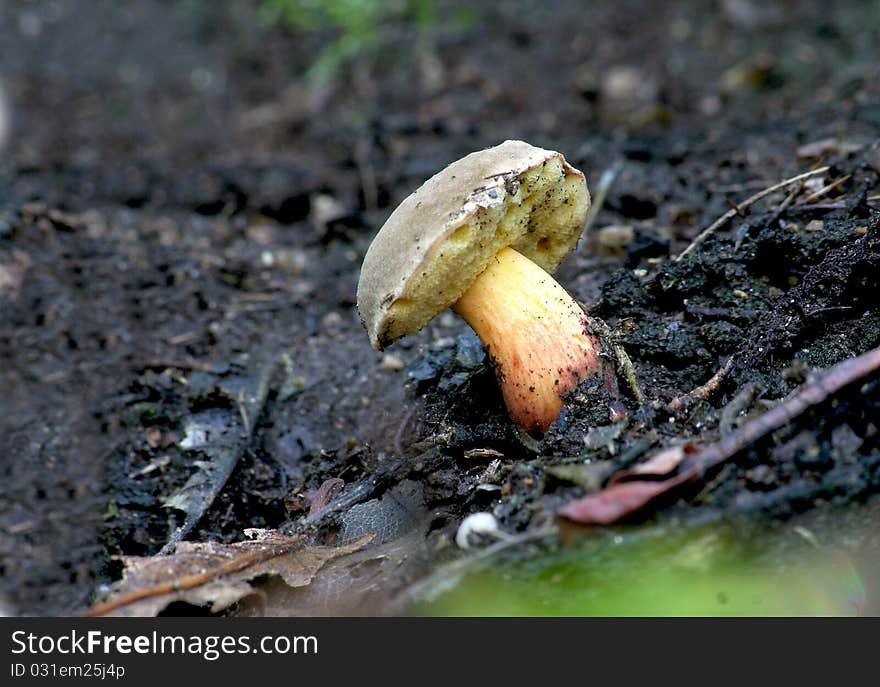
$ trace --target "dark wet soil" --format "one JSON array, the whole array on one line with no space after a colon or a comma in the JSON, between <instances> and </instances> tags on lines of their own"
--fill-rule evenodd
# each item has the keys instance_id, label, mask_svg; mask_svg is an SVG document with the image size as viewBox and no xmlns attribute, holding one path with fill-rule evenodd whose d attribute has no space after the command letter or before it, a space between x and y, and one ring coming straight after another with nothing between
<instances>
[{"instance_id":1,"label":"dark wet soil","mask_svg":"<svg viewBox=\"0 0 880 687\"><path fill-rule=\"evenodd\" d=\"M300 76L328 33L302 35L258 21L254 3L5 2L0 5L0 83L12 110L12 128L0 165L0 586L0 607L11 613L62 614L79 612L120 575L119 554L155 554L185 525L188 539L235 541L248 526L307 532L314 542L343 541L380 522L386 546L406 536L412 550L429 543L390 584L402 586L436 561L457 556L451 541L463 514L490 509L508 532L529 531L551 522L558 506L600 486L610 473L673 441L714 441L785 396L820 369L880 345L880 16L873 2L693 3L514 3L476 8L464 23L456 3L443 2L431 34L440 72L414 50L405 26L389 25L379 54L365 55L324 85L307 87ZM512 429L481 346L451 313L382 354L371 350L353 304L358 270L369 240L396 204L428 176L463 153L516 137L564 152L595 190L604 171L618 170L590 234L559 271L558 280L606 324L633 361L645 402L623 392L624 419L613 422L601 390L583 386L541 442ZM738 510L773 518L864 498L880 489L880 382L876 376L830 400L748 450L658 517L691 518ZM831 169L784 207L787 191L772 195L743 212L679 263L673 260L702 228L758 190L821 163ZM233 470L198 521L188 523L179 496L204 498L193 477ZM731 355L736 362L716 393L676 411L666 405L709 379ZM200 445L198 420L229 430L236 448ZM843 183L807 204L808 195L843 177ZM309 517L332 499L340 507L322 517ZM379 593L359 609L382 613Z\"/></svg>"}]
</instances>

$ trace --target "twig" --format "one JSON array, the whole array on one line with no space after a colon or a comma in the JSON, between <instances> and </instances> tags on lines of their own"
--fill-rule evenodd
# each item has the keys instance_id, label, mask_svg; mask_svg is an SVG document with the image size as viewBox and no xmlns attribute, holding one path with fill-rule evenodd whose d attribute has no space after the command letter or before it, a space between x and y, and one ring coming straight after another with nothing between
<instances>
[{"instance_id":1,"label":"twig","mask_svg":"<svg viewBox=\"0 0 880 687\"><path fill-rule=\"evenodd\" d=\"M585 315L589 318L595 334L612 349L617 363L617 370L625 379L636 401L641 405L646 400L639 384L635 367L622 345L615 341L615 337L608 325L598 319L593 318L586 306L579 302L578 304ZM525 433L521 433L521 437L525 439Z\"/></svg>"},{"instance_id":2,"label":"twig","mask_svg":"<svg viewBox=\"0 0 880 687\"><path fill-rule=\"evenodd\" d=\"M667 501L685 487L699 485L707 489L706 479L714 469L719 467L756 442L791 422L809 409L818 405L844 388L862 380L880 369L880 346L856 358L844 360L803 385L791 396L734 432L686 457L679 467L678 472L663 480L635 480L610 484L603 490L567 504L558 511L560 515L583 525L610 525L637 514L642 516L657 509L662 501Z\"/></svg>"},{"instance_id":3,"label":"twig","mask_svg":"<svg viewBox=\"0 0 880 687\"><path fill-rule=\"evenodd\" d=\"M782 215L791 205L795 199L802 192L805 185L803 180L789 193L776 209L768 222L769 225L776 223ZM734 249L735 252L739 251L743 241L750 228L748 224L744 224L742 228L737 231Z\"/></svg>"},{"instance_id":4,"label":"twig","mask_svg":"<svg viewBox=\"0 0 880 687\"><path fill-rule=\"evenodd\" d=\"M739 217L744 218L747 216L741 207L727 196L724 196L724 200L736 213Z\"/></svg>"},{"instance_id":5,"label":"twig","mask_svg":"<svg viewBox=\"0 0 880 687\"><path fill-rule=\"evenodd\" d=\"M645 398L638 381L638 379L635 367L622 345L615 343L611 344L621 371L635 399L640 405L644 403Z\"/></svg>"},{"instance_id":6,"label":"twig","mask_svg":"<svg viewBox=\"0 0 880 687\"><path fill-rule=\"evenodd\" d=\"M686 249L673 260L677 263L693 251L716 231L727 223L741 211L749 207L770 194L806 179L828 171L829 167L824 166L784 180L757 193L738 204L736 209L732 209L726 212L696 237L692 241Z\"/></svg>"},{"instance_id":7,"label":"twig","mask_svg":"<svg viewBox=\"0 0 880 687\"><path fill-rule=\"evenodd\" d=\"M847 208L848 204L846 201L834 201L836 202L818 203L812 203L808 204L800 203L794 205L791 209L799 212L820 211L829 211ZM869 207L873 209L877 209L877 205L871 204L876 202L868 198Z\"/></svg>"},{"instance_id":8,"label":"twig","mask_svg":"<svg viewBox=\"0 0 880 687\"><path fill-rule=\"evenodd\" d=\"M209 371L214 368L214 364L191 359L181 360L175 360L158 358L146 361L140 369L142 370L153 369L161 369L170 368L185 371Z\"/></svg>"},{"instance_id":9,"label":"twig","mask_svg":"<svg viewBox=\"0 0 880 687\"><path fill-rule=\"evenodd\" d=\"M363 196L365 210L369 213L375 212L378 207L378 190L375 171L370 159L371 147L371 141L367 138L368 134L362 133L358 138L356 145L354 147L354 156L360 179Z\"/></svg>"},{"instance_id":10,"label":"twig","mask_svg":"<svg viewBox=\"0 0 880 687\"><path fill-rule=\"evenodd\" d=\"M609 168L604 171L600 177L593 195L592 202L585 220L582 232L583 237L587 235L604 203L606 197L614 181L622 169L622 162L618 160Z\"/></svg>"},{"instance_id":11,"label":"twig","mask_svg":"<svg viewBox=\"0 0 880 687\"><path fill-rule=\"evenodd\" d=\"M802 202L804 205L820 198L841 185L851 178L851 175L847 175L827 185L806 197Z\"/></svg>"},{"instance_id":12,"label":"twig","mask_svg":"<svg viewBox=\"0 0 880 687\"><path fill-rule=\"evenodd\" d=\"M732 400L721 409L718 425L720 436L727 436L741 423L737 423L737 419L753 402L762 389L761 385L756 382L751 382L744 385L736 394Z\"/></svg>"},{"instance_id":13,"label":"twig","mask_svg":"<svg viewBox=\"0 0 880 687\"><path fill-rule=\"evenodd\" d=\"M779 404L744 425L737 431L716 443L706 447L693 457L693 469L703 472L727 460L765 436L789 423L811 408L821 403L842 389L858 381L880 369L880 346L855 358L847 359L838 363L798 389L795 393Z\"/></svg>"},{"instance_id":14,"label":"twig","mask_svg":"<svg viewBox=\"0 0 880 687\"><path fill-rule=\"evenodd\" d=\"M695 401L706 400L714 393L715 393L733 366L734 356L730 356L723 366L705 383L689 392L670 401L666 407L670 410L677 411L685 408Z\"/></svg>"},{"instance_id":15,"label":"twig","mask_svg":"<svg viewBox=\"0 0 880 687\"><path fill-rule=\"evenodd\" d=\"M208 444L201 446L200 450L208 456L207 466L190 477L185 484L166 501L166 505L173 505L185 513L184 522L171 533L159 554L167 554L195 528L227 483L242 455L252 442L255 421L262 412L270 391L271 380L279 363L277 358L265 364L261 364L256 373L247 377L243 388L232 391L221 382L220 387L229 397L234 398L242 424L242 431L225 433ZM229 426L233 426L230 419Z\"/></svg>"},{"instance_id":16,"label":"twig","mask_svg":"<svg viewBox=\"0 0 880 687\"><path fill-rule=\"evenodd\" d=\"M394 434L393 441L393 446L396 456L400 456L404 454L403 440L405 432L416 411L416 406L414 403L405 411L397 429Z\"/></svg>"},{"instance_id":17,"label":"twig","mask_svg":"<svg viewBox=\"0 0 880 687\"><path fill-rule=\"evenodd\" d=\"M770 220L769 225L775 223L790 206L797 197L803 190L805 183L802 181L790 192L776 210Z\"/></svg>"}]
</instances>

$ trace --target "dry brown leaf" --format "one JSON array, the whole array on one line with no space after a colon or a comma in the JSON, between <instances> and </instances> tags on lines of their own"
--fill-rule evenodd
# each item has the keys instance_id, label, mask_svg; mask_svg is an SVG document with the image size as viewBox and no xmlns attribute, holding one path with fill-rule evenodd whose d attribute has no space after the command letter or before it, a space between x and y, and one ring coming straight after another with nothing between
<instances>
[{"instance_id":1,"label":"dry brown leaf","mask_svg":"<svg viewBox=\"0 0 880 687\"><path fill-rule=\"evenodd\" d=\"M322 510L334 499L341 493L345 486L344 480L337 478L330 478L323 483L317 489L307 491L304 495L309 503L309 516L314 515Z\"/></svg>"},{"instance_id":2,"label":"dry brown leaf","mask_svg":"<svg viewBox=\"0 0 880 687\"><path fill-rule=\"evenodd\" d=\"M210 605L210 610L215 613L256 592L252 580L262 576L278 576L291 588L308 586L320 570L328 562L359 550L371 541L374 535L368 535L348 545L336 547L321 546L303 547L301 537L286 536L275 530L248 529L244 531L252 540L230 544L181 542L174 554L148 557L122 557L126 567L122 579L109 599L89 610L86 615L143 616L155 616L172 602L180 601L199 606Z\"/></svg>"}]
</instances>

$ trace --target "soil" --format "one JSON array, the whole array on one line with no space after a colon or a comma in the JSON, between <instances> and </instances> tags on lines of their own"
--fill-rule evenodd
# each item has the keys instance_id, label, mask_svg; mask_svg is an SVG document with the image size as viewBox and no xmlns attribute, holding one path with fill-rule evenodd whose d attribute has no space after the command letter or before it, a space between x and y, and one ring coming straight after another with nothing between
<instances>
[{"instance_id":1,"label":"soil","mask_svg":"<svg viewBox=\"0 0 880 687\"><path fill-rule=\"evenodd\" d=\"M0 162L0 469L0 605L9 613L55 615L81 612L120 575L119 555L153 555L172 539L237 542L249 526L304 532L316 543L351 540L380 521L382 546L408 538L411 564L357 611L384 612L381 602L436 563L459 555L451 541L464 514L490 509L507 532L529 532L552 522L556 509L662 445L716 440L790 393L818 370L880 345L880 15L872 1L722 2L507 3L476 7L465 23L455 2L440 2L431 51L413 54L411 31L398 23L382 28L380 52L366 52L321 84L303 80L304 69L333 31L301 33L260 21L256 3L54 1L0 3L0 80L12 126ZM625 390L615 403L589 382L579 389L548 434L538 441L513 430L478 339L450 313L381 354L371 349L354 305L359 266L372 236L401 199L450 160L507 138L519 138L564 152L595 191L606 170L617 172L589 234L556 278L608 327L632 360L645 400ZM749 512L768 519L864 499L880 490L880 379L875 375L746 450L699 489L660 511L658 518L706 518L712 513ZM679 263L673 260L704 227L752 194L820 163L831 169L785 206L788 188L744 210ZM732 355L735 361L715 394L674 411L667 404L706 382ZM204 425L236 437L221 449L197 439ZM203 472L220 480L217 494L192 483ZM808 204L807 195L842 177L843 183ZM329 501L337 505L320 518L308 516Z\"/></svg>"}]
</instances>

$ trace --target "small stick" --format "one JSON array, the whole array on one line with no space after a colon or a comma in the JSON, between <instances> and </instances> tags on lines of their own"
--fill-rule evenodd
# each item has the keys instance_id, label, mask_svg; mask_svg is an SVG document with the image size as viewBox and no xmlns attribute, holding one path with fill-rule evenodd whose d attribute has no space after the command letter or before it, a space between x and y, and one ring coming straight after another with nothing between
<instances>
[{"instance_id":1,"label":"small stick","mask_svg":"<svg viewBox=\"0 0 880 687\"><path fill-rule=\"evenodd\" d=\"M612 343L612 347L617 358L620 368L635 399L639 404L643 404L645 399L644 395L640 387L634 365L623 347L616 343Z\"/></svg>"},{"instance_id":2,"label":"small stick","mask_svg":"<svg viewBox=\"0 0 880 687\"><path fill-rule=\"evenodd\" d=\"M689 406L693 401L706 400L717 391L724 379L731 369L734 361L734 356L730 356L723 366L705 383L689 392L672 400L667 405L667 409L675 411L680 410Z\"/></svg>"},{"instance_id":3,"label":"small stick","mask_svg":"<svg viewBox=\"0 0 880 687\"><path fill-rule=\"evenodd\" d=\"M843 360L803 385L793 394L777 405L753 420L749 421L738 430L722 440L703 449L693 457L693 469L702 473L727 460L765 436L784 426L801 415L809 409L821 403L842 389L876 372L880 367L880 347L871 350L855 358Z\"/></svg>"},{"instance_id":4,"label":"small stick","mask_svg":"<svg viewBox=\"0 0 880 687\"><path fill-rule=\"evenodd\" d=\"M587 236L590 229L604 203L606 197L614 181L620 172L623 166L621 161L617 161L609 168L602 173L596 187L592 202L585 220L582 235Z\"/></svg>"},{"instance_id":5,"label":"small stick","mask_svg":"<svg viewBox=\"0 0 880 687\"><path fill-rule=\"evenodd\" d=\"M805 211L818 210L820 211L841 209L845 209L847 206L847 201L837 201L833 202L805 204L799 203L793 206L792 210ZM868 199L869 203L877 202ZM877 206L871 204L872 209Z\"/></svg>"},{"instance_id":6,"label":"small stick","mask_svg":"<svg viewBox=\"0 0 880 687\"><path fill-rule=\"evenodd\" d=\"M769 223L772 224L777 221L793 202L802 191L804 187L804 182L800 182L789 194L779 206L773 215Z\"/></svg>"},{"instance_id":7,"label":"small stick","mask_svg":"<svg viewBox=\"0 0 880 687\"><path fill-rule=\"evenodd\" d=\"M742 218L746 218L746 214L741 207L727 196L724 196L724 201L734 209L738 216Z\"/></svg>"},{"instance_id":8,"label":"small stick","mask_svg":"<svg viewBox=\"0 0 880 687\"><path fill-rule=\"evenodd\" d=\"M740 211L744 210L770 194L811 177L828 171L829 167L824 166L787 179L763 190L751 196L737 206ZM696 237L692 241L686 249L673 260L678 263L687 255L692 252L715 232L738 214L737 209L731 209L720 217Z\"/></svg>"},{"instance_id":9,"label":"small stick","mask_svg":"<svg viewBox=\"0 0 880 687\"><path fill-rule=\"evenodd\" d=\"M364 207L367 212L371 213L376 211L378 207L378 189L375 171L370 158L371 144L365 137L359 137L354 148L354 153L355 161L359 175L364 199Z\"/></svg>"},{"instance_id":10,"label":"small stick","mask_svg":"<svg viewBox=\"0 0 880 687\"><path fill-rule=\"evenodd\" d=\"M880 346L854 358L845 360L822 372L780 403L727 436L685 457L678 473L662 481L633 481L622 484L611 484L601 491L568 504L558 513L581 524L606 525L613 524L636 513L644 514L657 508L662 501L678 490L694 483L703 483L703 494L717 482L717 478L706 484L709 473L761 439L790 423L810 409L820 404L841 390L877 372L880 367Z\"/></svg>"},{"instance_id":11,"label":"small stick","mask_svg":"<svg viewBox=\"0 0 880 687\"><path fill-rule=\"evenodd\" d=\"M174 360L157 358L146 361L140 369L145 370L149 369L170 368L185 371L210 371L214 365L206 362L202 362L191 359L178 361Z\"/></svg>"},{"instance_id":12,"label":"small stick","mask_svg":"<svg viewBox=\"0 0 880 687\"><path fill-rule=\"evenodd\" d=\"M416 411L416 406L412 404L404 413L397 429L395 432L393 440L393 445L396 457L404 454L403 441L403 436Z\"/></svg>"},{"instance_id":13,"label":"small stick","mask_svg":"<svg viewBox=\"0 0 880 687\"><path fill-rule=\"evenodd\" d=\"M851 178L851 175L847 175L842 177L820 189L808 196L802 201L802 204L807 204L822 197L832 190L833 190Z\"/></svg>"},{"instance_id":14,"label":"small stick","mask_svg":"<svg viewBox=\"0 0 880 687\"><path fill-rule=\"evenodd\" d=\"M638 381L638 379L635 367L622 345L618 344L615 340L610 328L603 322L599 320L593 320L593 325L596 329L596 333L612 348L617 364L617 369L624 377L634 397L639 404L644 403L645 398ZM589 310L582 303L578 302L579 307L588 317L590 314Z\"/></svg>"},{"instance_id":15,"label":"small stick","mask_svg":"<svg viewBox=\"0 0 880 687\"><path fill-rule=\"evenodd\" d=\"M781 216L791 205L797 196L802 192L805 185L803 180L793 189L778 207L767 224L773 224L778 221ZM739 251L748 229L748 225L744 225L743 229L738 231L734 248L734 252Z\"/></svg>"}]
</instances>

